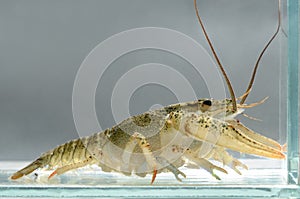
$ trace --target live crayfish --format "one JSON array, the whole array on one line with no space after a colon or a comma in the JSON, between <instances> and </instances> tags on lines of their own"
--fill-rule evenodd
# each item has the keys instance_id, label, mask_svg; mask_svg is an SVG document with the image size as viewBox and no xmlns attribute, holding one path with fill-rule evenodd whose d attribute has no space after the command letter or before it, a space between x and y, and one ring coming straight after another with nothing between
<instances>
[{"instance_id":1,"label":"live crayfish","mask_svg":"<svg viewBox=\"0 0 300 199\"><path fill-rule=\"evenodd\" d=\"M244 103L251 89L260 58L277 34L280 27L280 11L278 26L276 32L259 56L248 88L242 97L236 98L229 80L216 54L199 15L195 0L194 1L197 17L215 58L225 78L231 95L231 99L218 100L210 99L200 99L195 101L170 105L160 109L147 112L127 119L113 127L102 132L94 134L88 137L80 138L61 145L43 154L29 165L13 174L10 179L15 180L34 171L39 168L55 169L49 178L87 165L97 164L105 172L115 171L128 175L135 174L142 177L152 173L152 184L157 174L163 172L172 172L177 180L181 181L179 175L186 177L184 173L178 169L183 166L194 168L203 168L212 174L215 178L220 179L213 171L218 170L227 174L226 170L211 163L209 159L218 161L230 167L240 174L238 167L248 168L247 166L231 156L225 149L229 149L249 154L278 159L285 159L282 147L278 142L254 132L235 119L237 115L242 113L245 108L251 108L264 102L264 100L248 105ZM238 98L240 103L235 103Z\"/></svg>"}]
</instances>

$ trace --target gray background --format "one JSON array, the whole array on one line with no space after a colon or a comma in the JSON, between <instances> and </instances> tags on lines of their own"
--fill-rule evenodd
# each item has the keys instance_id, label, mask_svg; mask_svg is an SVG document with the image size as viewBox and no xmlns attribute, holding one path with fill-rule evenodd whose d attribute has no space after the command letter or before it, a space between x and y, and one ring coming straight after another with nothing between
<instances>
[{"instance_id":1,"label":"gray background","mask_svg":"<svg viewBox=\"0 0 300 199\"><path fill-rule=\"evenodd\" d=\"M29 160L35 158L43 152L67 141L78 137L72 115L72 92L74 80L81 63L90 51L102 41L115 34L129 29L148 26L170 28L181 32L195 39L209 51L196 18L192 0L47 0L0 0L0 130L1 134L0 145L0 160ZM237 95L242 95L248 83L253 66L259 53L276 28L277 18L277 0L198 0L199 10L210 36L229 75ZM285 99L286 39L282 32L263 57L253 90L247 101L252 102L258 101L266 96L270 97L265 104L247 111L247 114L263 120L262 122L253 121L243 117L239 117L247 126L269 137L285 142ZM117 79L135 65L153 62L165 64L177 70L189 80L199 98L209 97L207 87L201 76L197 74L191 65L181 58L170 53L151 49L133 52L121 57L111 65L99 83L96 95L96 108L99 122L103 128L111 127L115 122L111 112L110 101L112 90ZM155 104L167 105L178 102L174 94L167 88L157 85L146 85L138 89L132 96L128 107L131 114L137 114L145 111Z\"/></svg>"}]
</instances>

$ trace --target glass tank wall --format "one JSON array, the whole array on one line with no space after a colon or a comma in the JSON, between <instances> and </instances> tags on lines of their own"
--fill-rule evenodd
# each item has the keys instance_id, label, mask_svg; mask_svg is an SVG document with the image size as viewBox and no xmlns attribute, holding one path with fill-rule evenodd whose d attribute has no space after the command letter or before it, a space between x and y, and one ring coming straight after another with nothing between
<instances>
[{"instance_id":1,"label":"glass tank wall","mask_svg":"<svg viewBox=\"0 0 300 199\"><path fill-rule=\"evenodd\" d=\"M170 0L162 1L139 0L61 1L12 1L0 2L0 58L1 62L0 85L0 128L1 132L0 147L0 197L141 197L250 198L273 197L283 198L300 197L299 181L299 84L298 80L299 70L299 6L297 0L197 0L198 11L208 35L232 85L240 113L236 116L229 117L232 106L219 106L220 113L215 113L216 101L231 97L227 84L197 19L193 1ZM53 152L53 169L49 164L15 180L10 179L13 174L38 158L41 154L69 141L108 129L126 119L152 110L150 120L163 124L160 128L146 124L148 120L130 120L129 127L120 127L120 131L93 139L99 145L82 141ZM210 126L207 136L201 136L206 132L196 121L196 127L190 132L192 113L196 115L199 124L203 116L213 118L219 126L216 131ZM278 33L261 57L252 89L246 92L254 67L264 48L275 32L280 18L280 27ZM194 104L174 110L162 108L169 105L188 101ZM225 128L234 128L231 138L222 143L222 132L227 132ZM49 178L54 170L65 165L58 173L65 169L81 167ZM150 146L144 147L136 138L138 130ZM100 161L100 167L94 164L83 167L90 159ZM177 112L181 120L171 120L169 116ZM78 148L82 148L84 160L77 158ZM246 94L250 94L244 104L239 102ZM130 167L135 167L131 176L126 173ZM105 138L113 145L101 145ZM156 180L151 184L157 166ZM97 148L85 150L85 145ZM154 110L161 110L163 117ZM125 132L128 128L136 132ZM248 128L258 133L254 135ZM279 146L266 138L274 140ZM65 158L70 159L62 165ZM224 108L230 109L226 114ZM101 155L97 156L95 150Z\"/></svg>"},{"instance_id":2,"label":"glass tank wall","mask_svg":"<svg viewBox=\"0 0 300 199\"><path fill-rule=\"evenodd\" d=\"M299 117L298 113L299 109L299 85L298 81L299 71L298 72L299 64L299 48L299 6L298 1L290 1L289 4L289 48L288 55L289 53L288 74L288 94L289 98L288 103L288 144L288 169L289 171L288 182L292 184L299 184L299 173L300 169L299 160L300 156L299 155Z\"/></svg>"}]
</instances>

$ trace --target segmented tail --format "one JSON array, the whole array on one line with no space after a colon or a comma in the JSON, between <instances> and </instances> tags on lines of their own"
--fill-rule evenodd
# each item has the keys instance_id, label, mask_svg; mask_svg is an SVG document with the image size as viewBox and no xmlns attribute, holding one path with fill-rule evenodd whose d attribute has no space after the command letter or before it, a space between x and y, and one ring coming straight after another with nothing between
<instances>
[{"instance_id":1,"label":"segmented tail","mask_svg":"<svg viewBox=\"0 0 300 199\"><path fill-rule=\"evenodd\" d=\"M35 170L44 166L42 159L43 158L39 158L27 166L13 174L10 178L13 180L15 180L22 177L22 176L27 175L34 171Z\"/></svg>"}]
</instances>

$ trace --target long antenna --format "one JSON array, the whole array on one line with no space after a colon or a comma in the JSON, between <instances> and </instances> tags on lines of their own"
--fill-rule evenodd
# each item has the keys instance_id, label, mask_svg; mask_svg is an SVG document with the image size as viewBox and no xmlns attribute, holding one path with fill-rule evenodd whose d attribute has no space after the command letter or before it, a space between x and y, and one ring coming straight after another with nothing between
<instances>
[{"instance_id":1,"label":"long antenna","mask_svg":"<svg viewBox=\"0 0 300 199\"><path fill-rule=\"evenodd\" d=\"M244 104L244 103L250 92L249 92L253 85L253 84L258 67L260 61L263 55L269 46L275 38L279 32L281 25L281 0L278 0L278 23L277 28L274 34L264 48L261 52L258 58L253 71L252 74L248 87L245 93L247 94L245 95L244 95L240 102L240 104Z\"/></svg>"},{"instance_id":2,"label":"long antenna","mask_svg":"<svg viewBox=\"0 0 300 199\"><path fill-rule=\"evenodd\" d=\"M233 111L236 112L237 110L236 100L234 92L232 86L224 69L218 57L210 40L204 26L198 11L197 2L198 1L194 0L194 5L197 17L200 24L203 32L209 45L214 56L221 71L223 75L228 86L229 91L231 96L233 108Z\"/></svg>"}]
</instances>

